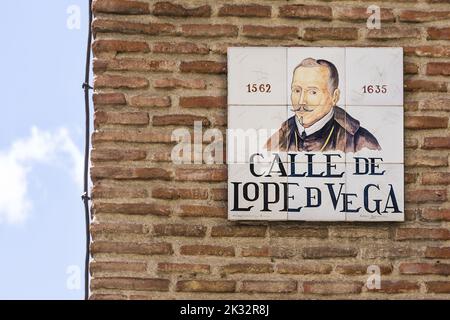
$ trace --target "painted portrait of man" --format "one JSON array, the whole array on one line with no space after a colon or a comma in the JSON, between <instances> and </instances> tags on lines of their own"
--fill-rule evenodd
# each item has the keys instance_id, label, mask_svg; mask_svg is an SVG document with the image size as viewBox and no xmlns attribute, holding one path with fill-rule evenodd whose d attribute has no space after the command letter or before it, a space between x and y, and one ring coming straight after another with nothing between
<instances>
[{"instance_id":1,"label":"painted portrait of man","mask_svg":"<svg viewBox=\"0 0 450 320\"><path fill-rule=\"evenodd\" d=\"M326 60L320 59L306 58L294 68L291 86L291 96L292 110L295 114L283 123L277 132L272 135L266 143L266 149L273 151L328 151L337 150L345 152L356 152L365 148L372 150L382 150L374 135L360 125L359 121L351 116L342 108L336 105L340 95L338 70L334 64Z\"/></svg>"}]
</instances>

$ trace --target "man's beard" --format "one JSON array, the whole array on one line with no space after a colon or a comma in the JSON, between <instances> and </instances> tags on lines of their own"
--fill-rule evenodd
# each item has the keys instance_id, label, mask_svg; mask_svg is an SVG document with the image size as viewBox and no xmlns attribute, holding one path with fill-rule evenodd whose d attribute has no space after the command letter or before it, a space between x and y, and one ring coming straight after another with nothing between
<instances>
[{"instance_id":1,"label":"man's beard","mask_svg":"<svg viewBox=\"0 0 450 320\"><path fill-rule=\"evenodd\" d=\"M312 112L314 109L304 104L301 105L299 105L296 109L295 107L291 108L291 111L296 112L301 111L308 112Z\"/></svg>"},{"instance_id":2,"label":"man's beard","mask_svg":"<svg viewBox=\"0 0 450 320\"><path fill-rule=\"evenodd\" d=\"M295 113L300 111L307 112L311 112L315 109L309 107L305 104L301 104L303 105L299 105L296 109L295 107L291 108L291 112L292 111ZM300 124L303 126L304 124L303 116L298 116L296 115L298 119Z\"/></svg>"}]
</instances>

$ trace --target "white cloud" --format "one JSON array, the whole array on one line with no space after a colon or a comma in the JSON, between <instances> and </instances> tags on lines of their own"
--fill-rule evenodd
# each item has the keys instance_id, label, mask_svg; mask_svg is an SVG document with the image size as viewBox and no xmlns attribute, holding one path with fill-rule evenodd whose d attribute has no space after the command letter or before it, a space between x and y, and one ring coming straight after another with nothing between
<instances>
[{"instance_id":1,"label":"white cloud","mask_svg":"<svg viewBox=\"0 0 450 320\"><path fill-rule=\"evenodd\" d=\"M14 224L24 223L32 207L32 203L27 194L28 184L27 178L34 165L40 163L44 163L48 165L58 165L62 164L66 166L69 160L68 169L75 183L81 188L83 176L83 155L70 137L67 128L61 128L55 132L44 131L33 126L29 137L15 141L8 150L0 150L0 223L4 222Z\"/></svg>"}]
</instances>

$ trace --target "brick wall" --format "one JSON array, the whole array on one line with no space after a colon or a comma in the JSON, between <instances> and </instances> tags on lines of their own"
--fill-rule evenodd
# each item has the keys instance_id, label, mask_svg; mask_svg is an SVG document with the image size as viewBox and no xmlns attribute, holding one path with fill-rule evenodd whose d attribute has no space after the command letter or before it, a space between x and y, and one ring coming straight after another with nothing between
<instances>
[{"instance_id":1,"label":"brick wall","mask_svg":"<svg viewBox=\"0 0 450 320\"><path fill-rule=\"evenodd\" d=\"M197 0L164 2L152 1L96 0L94 4L95 129L92 154L93 205L91 282L92 298L143 299L217 298L222 299L270 298L277 299L332 298L450 298L450 207L449 194L450 174L448 165L450 146L449 118L450 106L449 84L450 66L450 0L332 1L203 1ZM172 130L183 127L193 131L193 121L202 121L204 128L218 128L225 133L227 83L226 47L249 46L403 46L405 54L405 159L406 221L402 223L229 222L226 217L226 165L175 165L170 160ZM381 30L366 29L366 7L372 4L381 6ZM378 265L382 273L381 290L369 290L365 285L368 265Z\"/></svg>"}]
</instances>

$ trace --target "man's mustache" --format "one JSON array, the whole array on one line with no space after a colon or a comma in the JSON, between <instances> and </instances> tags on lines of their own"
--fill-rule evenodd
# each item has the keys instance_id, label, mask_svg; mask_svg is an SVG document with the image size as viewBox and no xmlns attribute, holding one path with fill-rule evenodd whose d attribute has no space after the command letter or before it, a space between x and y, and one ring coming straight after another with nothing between
<instances>
[{"instance_id":1,"label":"man's mustache","mask_svg":"<svg viewBox=\"0 0 450 320\"><path fill-rule=\"evenodd\" d=\"M315 109L307 106L308 105L302 104L301 105L295 106L294 105L291 109L291 111L295 112L302 111L307 112L311 112Z\"/></svg>"}]
</instances>

